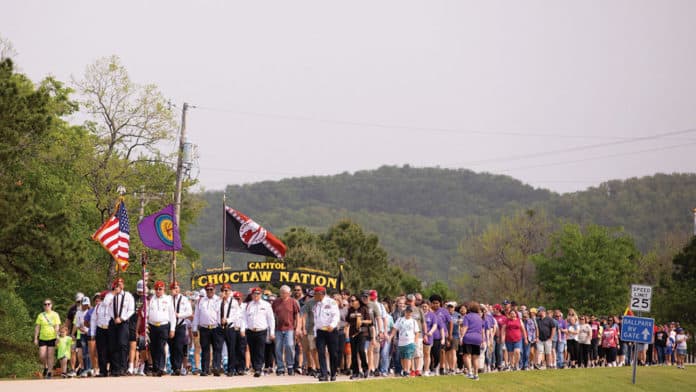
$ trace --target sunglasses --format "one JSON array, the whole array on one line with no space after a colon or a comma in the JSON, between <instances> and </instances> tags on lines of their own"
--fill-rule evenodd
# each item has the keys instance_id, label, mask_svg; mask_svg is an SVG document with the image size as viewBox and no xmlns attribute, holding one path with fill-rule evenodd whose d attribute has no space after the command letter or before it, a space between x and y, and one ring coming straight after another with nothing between
<instances>
[{"instance_id":1,"label":"sunglasses","mask_svg":"<svg viewBox=\"0 0 696 392\"><path fill-rule=\"evenodd\" d=\"M302 292L302 289L294 289L294 291L298 292Z\"/></svg>"},{"instance_id":2,"label":"sunglasses","mask_svg":"<svg viewBox=\"0 0 696 392\"><path fill-rule=\"evenodd\" d=\"M46 306L50 306L53 304L51 303L45 303L42 305Z\"/></svg>"},{"instance_id":3,"label":"sunglasses","mask_svg":"<svg viewBox=\"0 0 696 392\"><path fill-rule=\"evenodd\" d=\"M206 289L206 291L214 291L214 289L213 288L210 288Z\"/></svg>"},{"instance_id":4,"label":"sunglasses","mask_svg":"<svg viewBox=\"0 0 696 392\"><path fill-rule=\"evenodd\" d=\"M231 290L225 289L223 289L222 292L227 292Z\"/></svg>"},{"instance_id":5,"label":"sunglasses","mask_svg":"<svg viewBox=\"0 0 696 392\"><path fill-rule=\"evenodd\" d=\"M160 287L155 289L157 290L155 291L164 291L164 288Z\"/></svg>"}]
</instances>

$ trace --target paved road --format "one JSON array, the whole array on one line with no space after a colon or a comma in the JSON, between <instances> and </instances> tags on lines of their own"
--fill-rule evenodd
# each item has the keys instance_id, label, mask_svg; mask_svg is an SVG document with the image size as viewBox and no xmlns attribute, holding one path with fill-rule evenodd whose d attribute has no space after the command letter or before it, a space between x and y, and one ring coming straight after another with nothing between
<instances>
[{"instance_id":1,"label":"paved road","mask_svg":"<svg viewBox=\"0 0 696 392\"><path fill-rule=\"evenodd\" d=\"M205 377L196 376L174 377L170 376L158 377L144 377L140 376L109 378L84 378L41 380L6 380L0 381L0 391L5 392L45 391L56 392L71 392L88 391L93 392L122 391L137 392L141 391L158 392L219 389L229 388L250 387L268 385L284 385L310 383L318 383L316 379L306 376L278 376L272 375L255 378L251 375L238 377L215 377L211 376ZM337 382L348 381L348 376L339 376Z\"/></svg>"}]
</instances>

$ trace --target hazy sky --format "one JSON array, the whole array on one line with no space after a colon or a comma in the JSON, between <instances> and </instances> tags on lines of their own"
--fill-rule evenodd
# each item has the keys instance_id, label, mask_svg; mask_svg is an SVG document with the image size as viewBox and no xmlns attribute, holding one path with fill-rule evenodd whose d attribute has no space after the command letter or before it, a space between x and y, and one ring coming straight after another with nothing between
<instances>
[{"instance_id":1,"label":"hazy sky","mask_svg":"<svg viewBox=\"0 0 696 392\"><path fill-rule=\"evenodd\" d=\"M462 168L510 175L529 184L562 192L584 189L609 179L696 170L696 1L551 1L244 1L21 1L4 1L0 13L0 35L14 43L18 67L36 81L51 73L64 82L83 74L85 67L100 57L118 54L135 82L156 84L175 103L197 105L188 113L188 136L199 148L200 179L205 189L222 189L224 185L376 168L384 164Z\"/></svg>"}]
</instances>

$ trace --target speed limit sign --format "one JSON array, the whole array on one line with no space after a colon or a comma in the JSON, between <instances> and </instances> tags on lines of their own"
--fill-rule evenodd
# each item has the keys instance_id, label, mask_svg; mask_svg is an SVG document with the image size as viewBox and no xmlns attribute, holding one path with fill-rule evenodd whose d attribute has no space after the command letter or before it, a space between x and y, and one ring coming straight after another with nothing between
<instances>
[{"instance_id":1,"label":"speed limit sign","mask_svg":"<svg viewBox=\"0 0 696 392\"><path fill-rule=\"evenodd\" d=\"M650 312L651 306L652 286L647 286L635 284L631 286L631 296L630 309L633 311L646 312Z\"/></svg>"}]
</instances>

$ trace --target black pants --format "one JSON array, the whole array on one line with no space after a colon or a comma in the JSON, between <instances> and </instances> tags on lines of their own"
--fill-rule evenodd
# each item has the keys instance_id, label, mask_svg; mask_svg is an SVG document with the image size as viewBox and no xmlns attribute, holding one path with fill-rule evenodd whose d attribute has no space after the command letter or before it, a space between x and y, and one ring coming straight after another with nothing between
<instances>
[{"instance_id":1,"label":"black pants","mask_svg":"<svg viewBox=\"0 0 696 392\"><path fill-rule=\"evenodd\" d=\"M200 336L200 343L202 352L201 365L202 373L208 374L210 371L210 351L212 345L213 357L212 355L213 363L213 369L221 369L222 355L222 347L224 339L220 326L215 328L202 328L199 330Z\"/></svg>"},{"instance_id":2,"label":"black pants","mask_svg":"<svg viewBox=\"0 0 696 392\"><path fill-rule=\"evenodd\" d=\"M109 347L111 368L110 371L112 375L124 375L127 369L129 349L129 324L127 320L117 325L112 318L109 324Z\"/></svg>"},{"instance_id":3,"label":"black pants","mask_svg":"<svg viewBox=\"0 0 696 392\"><path fill-rule=\"evenodd\" d=\"M237 371L241 374L245 370L246 366L246 358L247 340L246 336L242 337L240 332L237 336L236 352L237 364Z\"/></svg>"},{"instance_id":4,"label":"black pants","mask_svg":"<svg viewBox=\"0 0 696 392\"><path fill-rule=\"evenodd\" d=\"M366 337L362 336L359 334L356 336L351 338L350 341L352 355L351 360L351 365L352 373L357 375L359 373L358 362L358 355L360 360L363 373L366 373L368 370L368 365L366 355L364 348L364 344Z\"/></svg>"},{"instance_id":5,"label":"black pants","mask_svg":"<svg viewBox=\"0 0 696 392\"><path fill-rule=\"evenodd\" d=\"M187 331L185 323L176 327L175 332L175 337L168 340L169 346L171 367L173 371L181 370L184 356L185 352L186 340L186 333Z\"/></svg>"},{"instance_id":6,"label":"black pants","mask_svg":"<svg viewBox=\"0 0 696 392\"><path fill-rule=\"evenodd\" d=\"M440 364L440 354L442 347L441 343L441 339L433 339L433 343L431 349L430 356L431 354L431 366L430 364L431 370L432 370L436 369Z\"/></svg>"},{"instance_id":7,"label":"black pants","mask_svg":"<svg viewBox=\"0 0 696 392\"><path fill-rule=\"evenodd\" d=\"M272 369L274 365L275 355L275 345L273 341L269 342L271 343L265 343L265 350L264 354L265 364L264 368Z\"/></svg>"},{"instance_id":8,"label":"black pants","mask_svg":"<svg viewBox=\"0 0 696 392\"><path fill-rule=\"evenodd\" d=\"M156 326L152 324L149 325L150 333L150 350L152 357L154 371L166 371L166 363L165 344L167 343L169 332L169 324L167 324Z\"/></svg>"},{"instance_id":9,"label":"black pants","mask_svg":"<svg viewBox=\"0 0 696 392\"><path fill-rule=\"evenodd\" d=\"M579 347L579 366L583 367L587 367L588 366L588 362L591 355L592 349L592 345L590 344L580 344Z\"/></svg>"},{"instance_id":10,"label":"black pants","mask_svg":"<svg viewBox=\"0 0 696 392\"><path fill-rule=\"evenodd\" d=\"M568 339L567 342L567 347L569 355L570 360L571 362L575 362L577 363L579 355L579 344L577 340L572 339Z\"/></svg>"},{"instance_id":11,"label":"black pants","mask_svg":"<svg viewBox=\"0 0 696 392\"><path fill-rule=\"evenodd\" d=\"M249 348L251 358L252 366L255 372L260 372L263 368L265 361L265 345L267 330L258 331L254 331L247 329L246 332L246 338Z\"/></svg>"},{"instance_id":12,"label":"black pants","mask_svg":"<svg viewBox=\"0 0 696 392\"><path fill-rule=\"evenodd\" d=\"M316 345L322 377L327 377L326 351L328 348L329 356L330 374L332 377L336 375L338 363L339 363L338 352L338 334L335 330L330 332L329 331L317 330L316 341Z\"/></svg>"},{"instance_id":13,"label":"black pants","mask_svg":"<svg viewBox=\"0 0 696 392\"><path fill-rule=\"evenodd\" d=\"M237 345L240 333L239 334L239 330L235 330L234 328L230 327L223 329L224 334L224 340L226 344L227 348L228 362L226 371L229 373L238 369L238 360Z\"/></svg>"},{"instance_id":14,"label":"black pants","mask_svg":"<svg viewBox=\"0 0 696 392\"><path fill-rule=\"evenodd\" d=\"M107 375L108 373L107 366L109 362L110 355L109 350L109 334L108 329L105 329L97 327L96 331L96 335L95 339L98 356L98 367L100 371L100 375Z\"/></svg>"}]
</instances>

